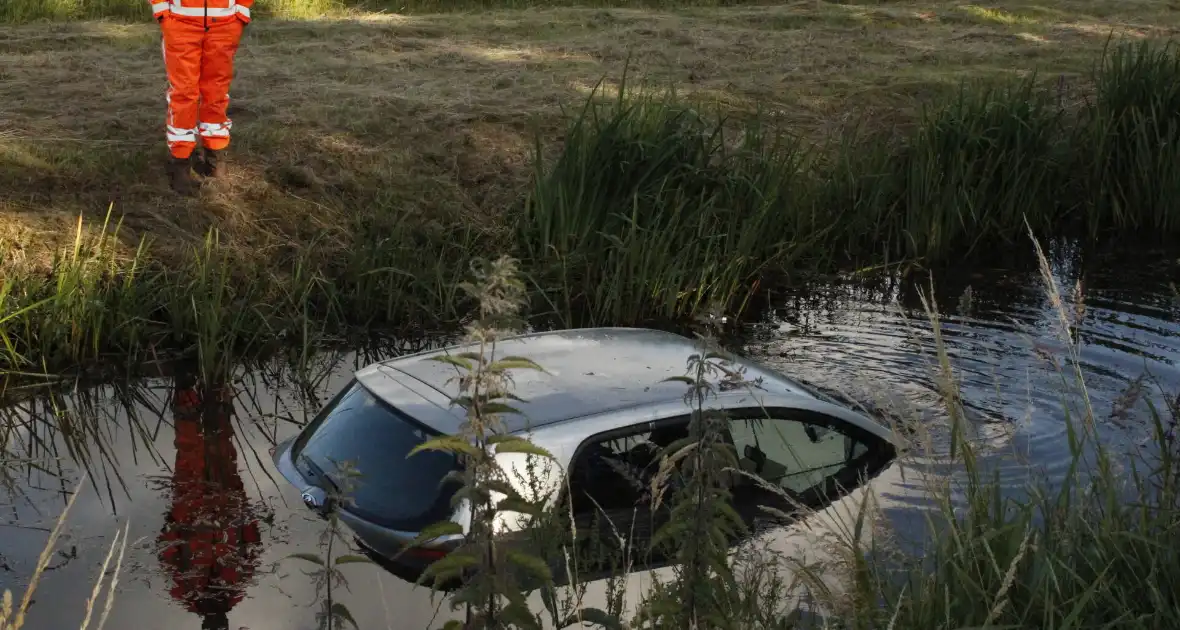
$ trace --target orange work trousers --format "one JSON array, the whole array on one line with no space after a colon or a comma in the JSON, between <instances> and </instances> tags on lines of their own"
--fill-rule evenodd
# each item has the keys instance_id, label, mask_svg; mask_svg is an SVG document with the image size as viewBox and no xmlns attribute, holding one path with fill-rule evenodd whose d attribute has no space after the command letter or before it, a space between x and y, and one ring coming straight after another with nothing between
<instances>
[{"instance_id":1,"label":"orange work trousers","mask_svg":"<svg viewBox=\"0 0 1180 630\"><path fill-rule=\"evenodd\" d=\"M221 150L229 145L232 122L228 117L229 89L233 76L233 64L244 27L243 21L233 18L206 21L168 15L162 22L163 50L169 85L167 96L168 110L166 136L172 157L189 158L199 142L208 149Z\"/></svg>"}]
</instances>

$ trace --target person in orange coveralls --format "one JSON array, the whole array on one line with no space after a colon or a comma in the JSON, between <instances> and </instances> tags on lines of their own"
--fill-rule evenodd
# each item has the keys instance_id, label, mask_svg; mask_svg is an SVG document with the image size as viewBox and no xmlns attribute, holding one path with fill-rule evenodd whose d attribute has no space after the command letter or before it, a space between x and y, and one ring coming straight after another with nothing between
<instances>
[{"instance_id":1,"label":"person in orange coveralls","mask_svg":"<svg viewBox=\"0 0 1180 630\"><path fill-rule=\"evenodd\" d=\"M163 37L163 51L168 80L166 136L171 155L169 174L172 189L183 195L194 194L196 183L191 175L193 169L205 177L217 177L225 172L221 156L229 144L232 122L227 115L234 60L244 28L250 21L250 9L254 0L150 0L155 19L160 23ZM193 154L199 143L203 147L200 160L193 164Z\"/></svg>"},{"instance_id":2,"label":"person in orange coveralls","mask_svg":"<svg viewBox=\"0 0 1180 630\"><path fill-rule=\"evenodd\" d=\"M225 630L229 628L228 614L243 597L245 589L257 566L260 547L259 521L249 503L237 465L232 423L232 401L223 387L208 391L198 386L195 377L183 373L177 376L174 403L176 460L172 480L172 501L159 537L160 561L171 570L173 578L172 596L188 610L202 618L202 630Z\"/></svg>"}]
</instances>

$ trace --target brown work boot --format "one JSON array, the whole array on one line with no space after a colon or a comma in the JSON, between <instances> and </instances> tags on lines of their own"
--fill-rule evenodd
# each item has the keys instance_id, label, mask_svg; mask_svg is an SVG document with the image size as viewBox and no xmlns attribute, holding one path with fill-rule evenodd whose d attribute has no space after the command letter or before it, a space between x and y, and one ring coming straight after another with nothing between
<instances>
[{"instance_id":1,"label":"brown work boot","mask_svg":"<svg viewBox=\"0 0 1180 630\"><path fill-rule=\"evenodd\" d=\"M171 187L173 191L182 196L193 196L196 191L196 183L192 175L192 169L191 158L178 158L174 157L169 160L168 170Z\"/></svg>"},{"instance_id":2,"label":"brown work boot","mask_svg":"<svg viewBox=\"0 0 1180 630\"><path fill-rule=\"evenodd\" d=\"M197 172L204 177L211 178L217 178L225 175L226 167L223 157L226 150L213 150L206 148L202 152L202 158L197 165Z\"/></svg>"}]
</instances>

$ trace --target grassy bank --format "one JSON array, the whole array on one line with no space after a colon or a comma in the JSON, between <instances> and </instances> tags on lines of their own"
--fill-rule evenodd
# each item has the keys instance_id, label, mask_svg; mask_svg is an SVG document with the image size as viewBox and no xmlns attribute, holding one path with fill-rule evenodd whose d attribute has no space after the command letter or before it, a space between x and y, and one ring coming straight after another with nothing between
<instances>
[{"instance_id":1,"label":"grassy bank","mask_svg":"<svg viewBox=\"0 0 1180 630\"><path fill-rule=\"evenodd\" d=\"M311 345L375 328L411 332L454 325L469 307L453 289L474 253L509 252L521 257L538 321L627 324L682 317L711 301L739 305L767 275L902 260L944 260L1013 240L1029 221L1038 233L1075 229L1093 236L1176 230L1178 69L1175 48L1118 48L1102 62L1111 28L1133 38L1171 35L1170 13L1154 3L1138 3L1123 13L1089 2L1045 12L1016 4L1002 11L957 4L861 6L819 4L664 12L568 10L259 24L243 52L235 92L235 175L188 202L166 194L159 165L159 68L154 28L91 22L1 27L3 77L19 97L0 129L0 197L3 268L0 363L7 373L53 373L106 357L196 355L213 364L229 356ZM650 82L623 87L622 67ZM1012 78L1012 65L1042 71L1029 79ZM683 92L675 100L661 95L669 83Z\"/></svg>"},{"instance_id":2,"label":"grassy bank","mask_svg":"<svg viewBox=\"0 0 1180 630\"><path fill-rule=\"evenodd\" d=\"M653 309L666 317L683 315L713 301L732 304L765 274L904 260L933 262L962 259L978 250L1017 244L1030 228L1038 235L1082 234L1095 238L1175 234L1180 228L1180 210L1173 193L1180 180L1180 157L1170 139L1180 139L1179 54L1173 46L1144 44L1114 47L1092 75L1093 93L1080 103L1032 78L997 84L963 84L956 96L927 110L910 129L890 132L850 130L838 141L823 147L757 119L736 123L662 96L623 96L608 105L587 105L565 136L564 151L551 168L539 173L516 238L521 253L547 281L540 283L562 312L591 312L602 319L636 320Z\"/></svg>"},{"instance_id":3,"label":"grassy bank","mask_svg":"<svg viewBox=\"0 0 1180 630\"><path fill-rule=\"evenodd\" d=\"M957 96L896 133L844 136L841 143L820 147L757 118L713 117L687 101L624 84L612 100L589 99L572 117L559 152L536 149L532 188L498 221L475 225L452 219L416 223L408 210L392 210L388 216L352 215L343 230L307 228L305 244L245 249L219 228L179 252L146 239L127 254L120 225L110 219L93 233L79 219L71 246L60 251L47 269L11 263L0 291L5 309L0 319L3 368L12 373L54 372L70 366L89 365L104 357L198 356L206 366L247 354L315 346L354 331L420 332L456 324L469 307L453 288L476 252L507 251L521 258L537 320L566 325L591 323L630 324L684 318L716 302L738 311L764 276L901 260L945 261L976 249L1015 244L1029 227L1036 234L1076 233L1100 238L1174 235L1180 227L1180 210L1174 202L1180 178L1180 57L1174 47L1145 43L1113 47L1096 67L1088 99L1075 102L1032 78L993 87L964 84Z\"/></svg>"}]
</instances>

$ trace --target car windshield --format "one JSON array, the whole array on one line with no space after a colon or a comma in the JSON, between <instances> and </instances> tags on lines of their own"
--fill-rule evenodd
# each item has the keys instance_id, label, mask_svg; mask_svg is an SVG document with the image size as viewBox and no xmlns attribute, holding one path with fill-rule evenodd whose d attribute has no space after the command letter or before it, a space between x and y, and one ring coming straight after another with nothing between
<instances>
[{"instance_id":1,"label":"car windshield","mask_svg":"<svg viewBox=\"0 0 1180 630\"><path fill-rule=\"evenodd\" d=\"M458 462L453 455L437 451L423 451L409 455L415 447L437 435L375 396L358 382L353 381L315 419L293 454L295 462L305 477L328 490L340 489L350 500L349 511L369 521L397 530L416 531L446 518L450 512L450 499L455 489L452 483L442 484L448 473L458 468ZM344 463L356 473L345 475L340 471Z\"/></svg>"}]
</instances>

